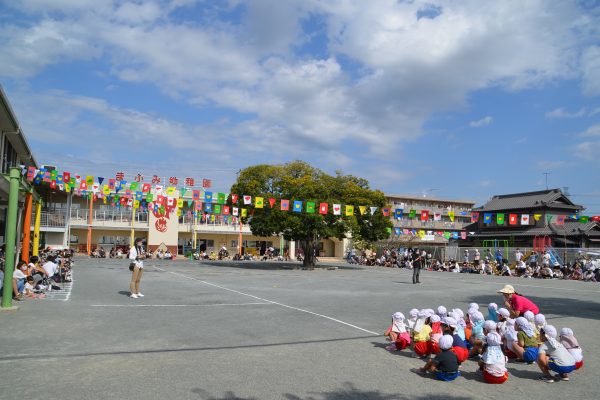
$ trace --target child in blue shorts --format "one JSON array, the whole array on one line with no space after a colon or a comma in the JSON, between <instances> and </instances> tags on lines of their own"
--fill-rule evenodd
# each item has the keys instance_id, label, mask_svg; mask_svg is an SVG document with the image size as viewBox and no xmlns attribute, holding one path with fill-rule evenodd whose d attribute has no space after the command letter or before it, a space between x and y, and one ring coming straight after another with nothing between
<instances>
[{"instance_id":1,"label":"child in blue shorts","mask_svg":"<svg viewBox=\"0 0 600 400\"><path fill-rule=\"evenodd\" d=\"M439 346L441 351L434 359L430 359L424 367L420 369L420 372L425 373L431 372L435 374L436 379L443 381L453 381L461 374L458 370L459 364L456 354L452 350L454 339L451 335L444 335L439 340Z\"/></svg>"},{"instance_id":2,"label":"child in blue shorts","mask_svg":"<svg viewBox=\"0 0 600 400\"><path fill-rule=\"evenodd\" d=\"M557 339L557 331L555 327L551 325L547 325L540 330L540 338L542 343L539 348L538 365L543 374L540 378L540 380L550 383L556 380L569 381L568 374L576 369L576 360L571 354ZM552 376L550 371L556 372L556 376Z\"/></svg>"}]
</instances>

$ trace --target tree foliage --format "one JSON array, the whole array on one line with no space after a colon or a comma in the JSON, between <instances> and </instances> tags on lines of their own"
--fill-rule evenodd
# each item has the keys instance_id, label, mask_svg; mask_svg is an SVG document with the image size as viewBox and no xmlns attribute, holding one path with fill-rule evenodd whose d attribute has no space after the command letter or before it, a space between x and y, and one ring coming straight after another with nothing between
<instances>
[{"instance_id":1,"label":"tree foliage","mask_svg":"<svg viewBox=\"0 0 600 400\"><path fill-rule=\"evenodd\" d=\"M245 195L265 197L265 207L251 209L248 216L243 222L248 223L254 235L265 237L281 234L287 240L299 240L305 257L303 266L314 267L314 250L319 239L330 238L337 238L341 240L349 235L358 239L371 242L390 237L387 228L392 227L389 218L383 216L380 209L386 206L385 196L380 190L370 190L368 180L349 175L344 175L338 171L334 177L302 161L296 161L281 165L272 165L262 164L249 167L239 172L237 180L230 190L240 196ZM304 208L302 212L282 211L279 202L280 198L290 200L290 205L295 200L302 200ZM354 205L356 210L353 216L333 215L331 204ZM358 211L358 205L378 207L378 211L372 215L369 210L362 216ZM329 214L323 215L318 213L319 202L326 202L330 205ZM308 201L316 202L317 211L313 214L306 213L305 208ZM268 203L267 198L276 198L278 202L272 209Z\"/></svg>"}]
</instances>

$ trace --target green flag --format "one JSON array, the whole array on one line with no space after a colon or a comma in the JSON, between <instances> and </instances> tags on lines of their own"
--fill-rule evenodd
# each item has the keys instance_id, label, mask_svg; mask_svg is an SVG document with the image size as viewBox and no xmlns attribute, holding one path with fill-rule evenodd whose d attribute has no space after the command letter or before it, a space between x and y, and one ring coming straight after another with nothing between
<instances>
[{"instance_id":1,"label":"green flag","mask_svg":"<svg viewBox=\"0 0 600 400\"><path fill-rule=\"evenodd\" d=\"M132 182L130 185L130 190L135 191L137 190L138 186L138 182Z\"/></svg>"},{"instance_id":2,"label":"green flag","mask_svg":"<svg viewBox=\"0 0 600 400\"><path fill-rule=\"evenodd\" d=\"M218 193L217 198L217 202L220 204L225 204L226 199L226 195L223 193Z\"/></svg>"},{"instance_id":3,"label":"green flag","mask_svg":"<svg viewBox=\"0 0 600 400\"><path fill-rule=\"evenodd\" d=\"M148 202L152 202L153 200L153 194L151 193L147 193L146 196L146 201Z\"/></svg>"},{"instance_id":4,"label":"green flag","mask_svg":"<svg viewBox=\"0 0 600 400\"><path fill-rule=\"evenodd\" d=\"M306 205L306 212L309 213L315 213L315 202L307 202Z\"/></svg>"},{"instance_id":5,"label":"green flag","mask_svg":"<svg viewBox=\"0 0 600 400\"><path fill-rule=\"evenodd\" d=\"M411 209L409 214L409 218L415 218L416 216L416 210L412 209Z\"/></svg>"},{"instance_id":6,"label":"green flag","mask_svg":"<svg viewBox=\"0 0 600 400\"><path fill-rule=\"evenodd\" d=\"M589 216L580 216L579 219L580 222L585 223L589 222Z\"/></svg>"},{"instance_id":7,"label":"green flag","mask_svg":"<svg viewBox=\"0 0 600 400\"><path fill-rule=\"evenodd\" d=\"M504 213L498 213L497 216L496 221L497 225L504 225L505 221L505 217Z\"/></svg>"},{"instance_id":8,"label":"green flag","mask_svg":"<svg viewBox=\"0 0 600 400\"><path fill-rule=\"evenodd\" d=\"M221 206L220 204L217 204L213 205L213 212L216 214L220 214L221 212Z\"/></svg>"},{"instance_id":9,"label":"green flag","mask_svg":"<svg viewBox=\"0 0 600 400\"><path fill-rule=\"evenodd\" d=\"M390 236L392 232L392 228L388 227L387 226L386 231Z\"/></svg>"}]
</instances>

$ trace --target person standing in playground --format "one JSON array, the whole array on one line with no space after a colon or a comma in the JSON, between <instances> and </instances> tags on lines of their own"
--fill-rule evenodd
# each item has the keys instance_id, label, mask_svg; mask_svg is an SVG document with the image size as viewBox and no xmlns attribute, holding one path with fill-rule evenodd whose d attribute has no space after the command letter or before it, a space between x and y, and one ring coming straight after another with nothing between
<instances>
[{"instance_id":1,"label":"person standing in playground","mask_svg":"<svg viewBox=\"0 0 600 400\"><path fill-rule=\"evenodd\" d=\"M135 299L140 298L145 296L140 292L139 288L143 272L143 265L144 251L142 245L142 238L135 239L135 244L130 248L128 259L135 265L132 271L132 275L130 283L130 297Z\"/></svg>"},{"instance_id":2,"label":"person standing in playground","mask_svg":"<svg viewBox=\"0 0 600 400\"><path fill-rule=\"evenodd\" d=\"M500 248L496 249L495 257L498 267L501 267L503 262L503 258L501 250L499 249Z\"/></svg>"},{"instance_id":3,"label":"person standing in playground","mask_svg":"<svg viewBox=\"0 0 600 400\"><path fill-rule=\"evenodd\" d=\"M420 271L422 267L423 263L423 258L419 249L415 249L414 253L413 266L413 284L421 284L420 279Z\"/></svg>"}]
</instances>

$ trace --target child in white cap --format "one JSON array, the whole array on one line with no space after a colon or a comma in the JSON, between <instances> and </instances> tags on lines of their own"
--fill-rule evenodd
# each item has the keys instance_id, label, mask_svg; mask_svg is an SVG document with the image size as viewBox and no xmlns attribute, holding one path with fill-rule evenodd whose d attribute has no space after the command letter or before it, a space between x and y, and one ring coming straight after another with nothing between
<instances>
[{"instance_id":1,"label":"child in white cap","mask_svg":"<svg viewBox=\"0 0 600 400\"><path fill-rule=\"evenodd\" d=\"M424 357L429 356L430 352L430 337L432 330L431 326L427 322L430 314L425 310L421 310L418 314L418 318L415 324L413 338L413 349L416 356L420 357Z\"/></svg>"},{"instance_id":2,"label":"child in white cap","mask_svg":"<svg viewBox=\"0 0 600 400\"><path fill-rule=\"evenodd\" d=\"M538 358L538 343L534 329L528 321L523 317L519 317L515 320L517 331L517 342L514 342L512 348L513 352L518 356L518 358L528 363L534 363Z\"/></svg>"},{"instance_id":3,"label":"child in white cap","mask_svg":"<svg viewBox=\"0 0 600 400\"><path fill-rule=\"evenodd\" d=\"M450 335L443 335L439 341L439 346L441 351L435 358L428 361L424 367L419 370L425 373L430 372L435 374L436 379L443 381L453 381L461 374L458 370L459 365L457 357L451 349L453 344L454 338Z\"/></svg>"},{"instance_id":4,"label":"child in white cap","mask_svg":"<svg viewBox=\"0 0 600 400\"><path fill-rule=\"evenodd\" d=\"M401 312L397 312L392 315L392 323L383 336L386 336L388 340L393 343L385 348L390 351L402 350L408 347L411 341L409 332L405 322L405 317Z\"/></svg>"},{"instance_id":5,"label":"child in white cap","mask_svg":"<svg viewBox=\"0 0 600 400\"><path fill-rule=\"evenodd\" d=\"M538 365L543 374L540 378L540 380L550 383L556 380L569 381L568 374L575 370L576 359L571 354L557 339L558 335L555 326L548 325L540 331L540 335L543 342L539 348ZM553 371L558 374L553 377L549 371Z\"/></svg>"},{"instance_id":6,"label":"child in white cap","mask_svg":"<svg viewBox=\"0 0 600 400\"><path fill-rule=\"evenodd\" d=\"M567 350L572 355L576 362L575 366L576 370L582 368L584 364L582 350L577 340L574 335L573 330L570 328L566 327L561 329L560 334L560 339L561 343Z\"/></svg>"},{"instance_id":7,"label":"child in white cap","mask_svg":"<svg viewBox=\"0 0 600 400\"><path fill-rule=\"evenodd\" d=\"M482 356L481 360L479 362L480 367L482 370L484 379L487 383L494 384L503 384L508 378L508 372L506 368L507 359L501 349L502 339L500 335L496 332L491 332L487 334L486 341L486 349Z\"/></svg>"}]
</instances>

